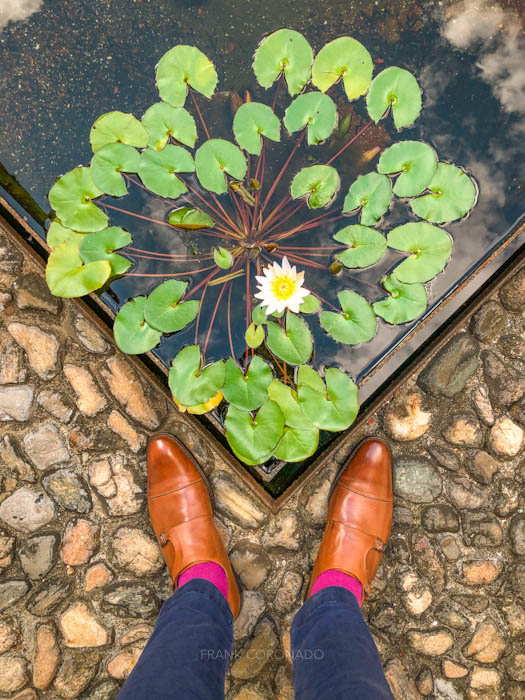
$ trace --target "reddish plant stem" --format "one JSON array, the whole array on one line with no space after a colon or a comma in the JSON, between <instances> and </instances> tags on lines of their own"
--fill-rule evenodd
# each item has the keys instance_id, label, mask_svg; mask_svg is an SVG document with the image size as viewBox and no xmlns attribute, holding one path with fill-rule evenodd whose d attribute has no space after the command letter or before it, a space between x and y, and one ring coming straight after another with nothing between
<instances>
[{"instance_id":1,"label":"reddish plant stem","mask_svg":"<svg viewBox=\"0 0 525 700\"><path fill-rule=\"evenodd\" d=\"M162 256L156 256L144 255L136 253L130 253L126 251L126 255L134 259L143 259L158 262L165 262L176 263L189 262L188 257L182 258L177 258ZM193 262L201 262L204 260L209 260L212 258L209 256L206 258L195 258Z\"/></svg>"},{"instance_id":2,"label":"reddish plant stem","mask_svg":"<svg viewBox=\"0 0 525 700\"><path fill-rule=\"evenodd\" d=\"M242 224L244 235L246 235L248 231L248 224L244 212L242 208L242 202L240 202L236 194L228 187L228 192L230 199L234 205L238 213L240 220Z\"/></svg>"},{"instance_id":3,"label":"reddish plant stem","mask_svg":"<svg viewBox=\"0 0 525 700\"><path fill-rule=\"evenodd\" d=\"M311 290L309 291L322 302L334 310L338 312L340 312L340 310L329 302L323 297L317 293Z\"/></svg>"},{"instance_id":4,"label":"reddish plant stem","mask_svg":"<svg viewBox=\"0 0 525 700\"><path fill-rule=\"evenodd\" d=\"M273 231L280 226L281 226L297 212L303 205L305 201L301 201L298 205L294 206L292 210L285 216L276 223L274 223L271 227L267 228L263 227L263 232L267 235ZM268 221L267 219L265 223Z\"/></svg>"},{"instance_id":5,"label":"reddish plant stem","mask_svg":"<svg viewBox=\"0 0 525 700\"><path fill-rule=\"evenodd\" d=\"M229 286L227 308L227 317L228 335L231 354L232 359L236 360L235 359L233 342L232 338L231 317L231 297L233 285L230 282Z\"/></svg>"},{"instance_id":6,"label":"reddish plant stem","mask_svg":"<svg viewBox=\"0 0 525 700\"><path fill-rule=\"evenodd\" d=\"M223 295L228 285L232 285L230 281L222 286L222 288L218 296L213 312L208 328L205 341L203 351L203 353L205 356L208 345L211 333L215 320L218 309Z\"/></svg>"},{"instance_id":7,"label":"reddish plant stem","mask_svg":"<svg viewBox=\"0 0 525 700\"><path fill-rule=\"evenodd\" d=\"M275 190L298 149L302 142L307 131L303 130L285 163L279 172L270 189L265 199L261 208L260 217L270 200Z\"/></svg>"},{"instance_id":8,"label":"reddish plant stem","mask_svg":"<svg viewBox=\"0 0 525 700\"><path fill-rule=\"evenodd\" d=\"M212 273L211 273L199 283L185 295L185 299L187 299L193 295L197 291L205 284L209 283L213 277L219 273L220 269L218 266L214 265L213 268L215 268ZM211 268L206 268L209 269Z\"/></svg>"},{"instance_id":9,"label":"reddish plant stem","mask_svg":"<svg viewBox=\"0 0 525 700\"><path fill-rule=\"evenodd\" d=\"M327 161L326 165L329 165L340 155L351 145L375 122L369 121L363 128L338 151Z\"/></svg>"},{"instance_id":10,"label":"reddish plant stem","mask_svg":"<svg viewBox=\"0 0 525 700\"><path fill-rule=\"evenodd\" d=\"M313 251L317 251L321 248L317 247L297 246L279 246L279 249L284 250L295 250L306 251L310 250ZM329 247L323 246L320 250L339 250L344 248L347 246L337 246Z\"/></svg>"},{"instance_id":11,"label":"reddish plant stem","mask_svg":"<svg viewBox=\"0 0 525 700\"><path fill-rule=\"evenodd\" d=\"M193 90L190 87L189 91L194 105L202 125L206 135L207 139L210 139L210 133L208 129L205 121L202 114L195 97Z\"/></svg>"},{"instance_id":12,"label":"reddish plant stem","mask_svg":"<svg viewBox=\"0 0 525 700\"><path fill-rule=\"evenodd\" d=\"M189 190L212 211L228 225L232 227L237 234L241 234L237 227L232 220L227 214L219 203L220 209L225 213L222 213L217 209L210 204L207 200L202 197L198 191L194 188L185 180L185 183ZM236 236L232 231L232 237L239 237L241 236Z\"/></svg>"},{"instance_id":13,"label":"reddish plant stem","mask_svg":"<svg viewBox=\"0 0 525 700\"><path fill-rule=\"evenodd\" d=\"M291 262L295 262L305 266L326 271L328 268L314 261L308 260L299 256L291 253L288 257ZM275 256L279 254L274 253L270 253Z\"/></svg>"},{"instance_id":14,"label":"reddish plant stem","mask_svg":"<svg viewBox=\"0 0 525 700\"><path fill-rule=\"evenodd\" d=\"M124 250L140 253L145 253L152 257L157 257L164 258L172 260L180 260L184 261L192 259L195 260L211 259L213 255L208 253L197 256L193 258L189 258L187 254L180 254L158 253L147 250L142 249L129 246Z\"/></svg>"},{"instance_id":15,"label":"reddish plant stem","mask_svg":"<svg viewBox=\"0 0 525 700\"><path fill-rule=\"evenodd\" d=\"M265 220L261 220L261 226L259 232L260 233L267 231L268 224L272 221L279 212L291 201L291 197L288 195L282 199L271 212Z\"/></svg>"},{"instance_id":16,"label":"reddish plant stem","mask_svg":"<svg viewBox=\"0 0 525 700\"><path fill-rule=\"evenodd\" d=\"M281 87L283 79L283 75L282 72L278 81L272 105L272 111L275 111L275 108L278 97Z\"/></svg>"},{"instance_id":17,"label":"reddish plant stem","mask_svg":"<svg viewBox=\"0 0 525 700\"><path fill-rule=\"evenodd\" d=\"M261 168L264 175L265 151L265 144L263 140L261 154L258 159L255 175L255 179L259 182L259 188L256 192L255 197L255 203L253 208L252 215L250 231L253 233L256 228L257 215L260 203L261 193L261 189L262 185L259 179Z\"/></svg>"},{"instance_id":18,"label":"reddish plant stem","mask_svg":"<svg viewBox=\"0 0 525 700\"><path fill-rule=\"evenodd\" d=\"M209 270L215 267L215 265L204 268L202 268L195 270L191 270L182 272L174 273L127 273L126 277L127 276L146 277L169 277L186 276L195 274Z\"/></svg>"},{"instance_id":19,"label":"reddish plant stem","mask_svg":"<svg viewBox=\"0 0 525 700\"><path fill-rule=\"evenodd\" d=\"M354 275L350 274L345 270L344 273L345 271L346 276L358 282L359 283L364 284L373 288L376 290L380 289L379 290L383 292L384 292L383 288L378 285L377 285L366 280L360 278Z\"/></svg>"},{"instance_id":20,"label":"reddish plant stem","mask_svg":"<svg viewBox=\"0 0 525 700\"><path fill-rule=\"evenodd\" d=\"M318 227L321 222L328 223L339 220L344 217L342 215L326 219L315 220L298 226L290 230L280 234L276 234L267 239L271 242L276 242L282 240L291 236L297 233Z\"/></svg>"}]
</instances>

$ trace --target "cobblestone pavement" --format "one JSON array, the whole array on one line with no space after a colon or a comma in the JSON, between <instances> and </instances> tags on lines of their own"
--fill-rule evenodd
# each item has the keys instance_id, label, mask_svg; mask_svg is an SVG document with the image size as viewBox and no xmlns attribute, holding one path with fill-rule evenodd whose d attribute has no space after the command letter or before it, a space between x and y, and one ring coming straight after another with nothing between
<instances>
[{"instance_id":1,"label":"cobblestone pavement","mask_svg":"<svg viewBox=\"0 0 525 700\"><path fill-rule=\"evenodd\" d=\"M348 445L275 517L241 486L211 447L192 435L163 394L140 381L132 367L72 305L49 296L39 270L0 237L0 696L21 700L71 698L110 700L131 670L151 632L161 601L169 595L167 572L147 519L144 450L147 437L159 429L173 431L195 452L210 477L217 497L217 521L245 590L244 606L235 626L236 656L227 682L229 700L292 699L288 625L302 600L324 525L328 490L337 467L352 448ZM525 585L524 440L525 412L524 351L525 267L428 362L360 432L389 437L395 459L396 524L364 614L379 646L395 699L525 698Z\"/></svg>"}]
</instances>

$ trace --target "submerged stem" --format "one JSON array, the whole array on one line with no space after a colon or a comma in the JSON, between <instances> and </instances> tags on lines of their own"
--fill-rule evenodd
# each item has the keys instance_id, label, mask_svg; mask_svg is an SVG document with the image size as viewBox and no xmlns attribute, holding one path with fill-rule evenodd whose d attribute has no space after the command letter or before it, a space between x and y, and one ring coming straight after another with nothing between
<instances>
[{"instance_id":1,"label":"submerged stem","mask_svg":"<svg viewBox=\"0 0 525 700\"><path fill-rule=\"evenodd\" d=\"M340 155L361 136L374 122L371 120L351 139L333 156L327 161L326 165L329 165Z\"/></svg>"}]
</instances>

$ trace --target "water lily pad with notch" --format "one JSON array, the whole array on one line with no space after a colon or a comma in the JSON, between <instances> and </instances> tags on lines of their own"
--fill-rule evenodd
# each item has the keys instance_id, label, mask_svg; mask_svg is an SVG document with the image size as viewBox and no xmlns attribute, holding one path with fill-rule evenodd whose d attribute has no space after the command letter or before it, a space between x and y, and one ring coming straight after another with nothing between
<instances>
[{"instance_id":1,"label":"water lily pad with notch","mask_svg":"<svg viewBox=\"0 0 525 700\"><path fill-rule=\"evenodd\" d=\"M136 173L139 165L140 155L136 149L123 143L112 143L104 146L93 155L90 167L92 177L94 184L105 193L112 196L118 197L126 195L128 191L125 179L121 172Z\"/></svg>"},{"instance_id":2,"label":"water lily pad with notch","mask_svg":"<svg viewBox=\"0 0 525 700\"><path fill-rule=\"evenodd\" d=\"M275 142L280 142L280 122L278 118L270 107L264 104L255 102L249 102L241 105L235 114L233 122L233 130L235 138L240 147L252 154L256 155L260 155L262 148L262 135Z\"/></svg>"},{"instance_id":3,"label":"water lily pad with notch","mask_svg":"<svg viewBox=\"0 0 525 700\"><path fill-rule=\"evenodd\" d=\"M260 325L265 324L268 319L265 308L262 307L260 303L253 308L252 313L252 320L255 324Z\"/></svg>"},{"instance_id":4,"label":"water lily pad with notch","mask_svg":"<svg viewBox=\"0 0 525 700\"><path fill-rule=\"evenodd\" d=\"M290 387L275 379L271 383L268 389L268 394L269 398L278 404L284 416L286 425L301 430L315 429L312 423L304 413L298 400L297 392Z\"/></svg>"},{"instance_id":5,"label":"water lily pad with notch","mask_svg":"<svg viewBox=\"0 0 525 700\"><path fill-rule=\"evenodd\" d=\"M294 96L302 90L310 78L313 56L312 48L306 39L298 31L287 29L280 29L265 37L259 45L254 55L253 69L259 84L268 89L283 72L290 96Z\"/></svg>"},{"instance_id":6,"label":"water lily pad with notch","mask_svg":"<svg viewBox=\"0 0 525 700\"><path fill-rule=\"evenodd\" d=\"M265 338L265 334L264 329L261 325L256 325L253 321L246 330L245 335L245 341L249 348L256 348L260 346L263 342Z\"/></svg>"},{"instance_id":7,"label":"water lily pad with notch","mask_svg":"<svg viewBox=\"0 0 525 700\"><path fill-rule=\"evenodd\" d=\"M246 158L238 147L229 141L222 139L210 139L200 146L195 155L195 161L197 176L202 186L206 189L218 194L226 193L228 189L226 173L237 180L242 180L246 174L247 166Z\"/></svg>"},{"instance_id":8,"label":"water lily pad with notch","mask_svg":"<svg viewBox=\"0 0 525 700\"><path fill-rule=\"evenodd\" d=\"M273 453L276 458L291 462L302 461L312 455L317 448L319 441L319 430L304 414L298 400L297 392L277 380L273 380L268 390L268 397L278 404L285 418L285 426L283 435Z\"/></svg>"},{"instance_id":9,"label":"water lily pad with notch","mask_svg":"<svg viewBox=\"0 0 525 700\"><path fill-rule=\"evenodd\" d=\"M389 177L375 172L371 172L367 174L358 177L350 187L343 204L343 213L352 213L361 208L360 219L360 224L367 226L373 226L379 221L389 208L392 200L392 185Z\"/></svg>"},{"instance_id":10,"label":"water lily pad with notch","mask_svg":"<svg viewBox=\"0 0 525 700\"><path fill-rule=\"evenodd\" d=\"M233 263L233 257L231 252L221 246L219 246L213 250L213 255L215 264L222 269L228 269L232 267Z\"/></svg>"},{"instance_id":11,"label":"water lily pad with notch","mask_svg":"<svg viewBox=\"0 0 525 700\"><path fill-rule=\"evenodd\" d=\"M124 257L113 252L120 248L130 245L132 238L130 234L119 227L110 227L99 232L87 234L80 244L79 251L82 259L85 263L89 263L101 260L106 260L110 263L112 276L122 275L128 270L131 265L131 261Z\"/></svg>"},{"instance_id":12,"label":"water lily pad with notch","mask_svg":"<svg viewBox=\"0 0 525 700\"><path fill-rule=\"evenodd\" d=\"M268 328L267 343L271 352L279 358L292 365L301 365L309 359L312 353L313 347L313 343L311 331L305 321L300 317L288 311L286 315L286 329L282 328L279 324L272 321L268 321Z\"/></svg>"},{"instance_id":13,"label":"water lily pad with notch","mask_svg":"<svg viewBox=\"0 0 525 700\"><path fill-rule=\"evenodd\" d=\"M51 206L64 226L80 232L91 232L101 230L107 227L108 218L98 206L90 201L104 194L93 181L89 167L77 167L59 178L49 192L49 199Z\"/></svg>"},{"instance_id":14,"label":"water lily pad with notch","mask_svg":"<svg viewBox=\"0 0 525 700\"><path fill-rule=\"evenodd\" d=\"M406 284L398 280L394 274L390 274L383 281L383 285L386 291L390 293L389 297L373 304L374 312L390 324L399 324L408 322L414 320L425 311L427 304L427 296L426 291L423 285L418 283L412 284Z\"/></svg>"},{"instance_id":15,"label":"water lily pad with notch","mask_svg":"<svg viewBox=\"0 0 525 700\"><path fill-rule=\"evenodd\" d=\"M426 188L431 192L411 200L410 205L414 213L421 218L434 223L445 223L459 219L466 215L475 204L477 197L477 189L472 179L460 168L452 164L440 162L434 175Z\"/></svg>"},{"instance_id":16,"label":"water lily pad with notch","mask_svg":"<svg viewBox=\"0 0 525 700\"><path fill-rule=\"evenodd\" d=\"M249 411L244 411L230 404L225 421L226 435L229 443L236 456L245 463L251 465L259 464L267 460L283 434L284 424L284 417L278 405L268 398L253 419Z\"/></svg>"},{"instance_id":17,"label":"water lily pad with notch","mask_svg":"<svg viewBox=\"0 0 525 700\"><path fill-rule=\"evenodd\" d=\"M148 143L148 135L144 127L139 120L130 114L119 111L114 111L101 115L94 123L90 132L90 142L94 154L104 146L111 143L121 143L138 148L145 148Z\"/></svg>"},{"instance_id":18,"label":"water lily pad with notch","mask_svg":"<svg viewBox=\"0 0 525 700\"><path fill-rule=\"evenodd\" d=\"M170 137L186 146L193 148L197 139L197 128L193 116L183 107L174 107L164 102L160 102L151 106L145 113L142 118L142 123L146 130L148 135L148 146L152 149L158 151L163 149L167 144Z\"/></svg>"},{"instance_id":19,"label":"water lily pad with notch","mask_svg":"<svg viewBox=\"0 0 525 700\"><path fill-rule=\"evenodd\" d=\"M46 241L51 250L53 250L61 244L69 240L76 240L81 241L88 234L77 232L63 226L57 218L51 224L47 232Z\"/></svg>"},{"instance_id":20,"label":"water lily pad with notch","mask_svg":"<svg viewBox=\"0 0 525 700\"><path fill-rule=\"evenodd\" d=\"M346 268L363 268L374 264L380 260L384 255L387 247L387 243L385 237L375 229L359 224L354 225L350 225L338 231L332 238L337 241L349 246L347 249L336 254L335 258L341 262Z\"/></svg>"},{"instance_id":21,"label":"water lily pad with notch","mask_svg":"<svg viewBox=\"0 0 525 700\"><path fill-rule=\"evenodd\" d=\"M169 213L168 220L171 226L185 230L196 230L204 228L209 228L213 227L215 222L205 213L192 207L191 206L177 208Z\"/></svg>"},{"instance_id":22,"label":"water lily pad with notch","mask_svg":"<svg viewBox=\"0 0 525 700\"><path fill-rule=\"evenodd\" d=\"M314 294L310 294L305 297L299 307L299 312L305 314L313 314L320 310L321 304L318 298Z\"/></svg>"},{"instance_id":23,"label":"water lily pad with notch","mask_svg":"<svg viewBox=\"0 0 525 700\"><path fill-rule=\"evenodd\" d=\"M156 69L156 83L161 99L175 107L184 106L189 86L206 97L211 99L218 81L217 73L213 64L204 53L194 46L182 45L177 45L165 53L158 62Z\"/></svg>"},{"instance_id":24,"label":"water lily pad with notch","mask_svg":"<svg viewBox=\"0 0 525 700\"><path fill-rule=\"evenodd\" d=\"M225 377L225 365L223 361L219 361L202 368L202 359L200 349L197 345L184 347L173 360L169 375L169 387L175 399L187 407L205 403L223 388Z\"/></svg>"},{"instance_id":25,"label":"water lily pad with notch","mask_svg":"<svg viewBox=\"0 0 525 700\"><path fill-rule=\"evenodd\" d=\"M51 293L58 297L67 298L80 297L98 289L104 285L111 275L111 265L107 260L103 260L85 264L80 256L79 247L82 240L77 238L67 240L57 246L49 256L46 268L46 281Z\"/></svg>"},{"instance_id":26,"label":"water lily pad with notch","mask_svg":"<svg viewBox=\"0 0 525 700\"><path fill-rule=\"evenodd\" d=\"M322 165L316 165L302 168L294 177L291 184L291 193L292 199L296 199L305 197L307 201L308 207L314 209L328 206L334 199L340 187L340 180L339 175L336 169L330 166Z\"/></svg>"},{"instance_id":27,"label":"water lily pad with notch","mask_svg":"<svg viewBox=\"0 0 525 700\"><path fill-rule=\"evenodd\" d=\"M268 388L272 380L272 370L259 356L253 356L245 376L235 361L231 358L226 361L226 368L224 385L222 390L225 398L230 404L240 409L250 411L259 408L266 400L268 396Z\"/></svg>"},{"instance_id":28,"label":"water lily pad with notch","mask_svg":"<svg viewBox=\"0 0 525 700\"><path fill-rule=\"evenodd\" d=\"M424 222L415 222L402 225L390 231L387 237L388 246L394 249L413 253L394 269L395 276L401 282L410 284L427 282L433 278L442 271L451 255L452 242L448 233L440 228Z\"/></svg>"},{"instance_id":29,"label":"water lily pad with notch","mask_svg":"<svg viewBox=\"0 0 525 700\"><path fill-rule=\"evenodd\" d=\"M347 429L354 421L359 409L359 400L357 387L347 374L336 368L326 368L325 373L325 382L309 365L304 365L299 368L297 381L299 402L303 411L313 424L322 430L336 432Z\"/></svg>"},{"instance_id":30,"label":"water lily pad with notch","mask_svg":"<svg viewBox=\"0 0 525 700\"><path fill-rule=\"evenodd\" d=\"M359 42L351 37L339 37L325 45L316 56L312 68L312 83L325 93L332 85L342 78L345 91L349 100L353 100L366 93L372 79L373 67L372 59L366 48Z\"/></svg>"},{"instance_id":31,"label":"water lily pad with notch","mask_svg":"<svg viewBox=\"0 0 525 700\"><path fill-rule=\"evenodd\" d=\"M144 185L153 192L161 196L174 199L187 191L185 183L177 177L177 173L187 173L194 172L195 166L192 155L182 147L169 144L162 151L144 150L141 155L138 169L138 173Z\"/></svg>"},{"instance_id":32,"label":"water lily pad with notch","mask_svg":"<svg viewBox=\"0 0 525 700\"><path fill-rule=\"evenodd\" d=\"M333 338L339 342L352 345L366 342L372 339L376 332L377 320L373 309L367 300L352 290L344 290L338 293L339 302L343 313L337 313L329 311L323 311L320 315L320 323L323 329Z\"/></svg>"},{"instance_id":33,"label":"water lily pad with notch","mask_svg":"<svg viewBox=\"0 0 525 700\"><path fill-rule=\"evenodd\" d=\"M437 158L435 152L428 144L418 141L404 141L395 144L386 149L381 155L377 167L378 172L385 174L399 174L392 191L399 197L411 197L419 194L426 188L436 172L437 166Z\"/></svg>"},{"instance_id":34,"label":"water lily pad with notch","mask_svg":"<svg viewBox=\"0 0 525 700\"><path fill-rule=\"evenodd\" d=\"M421 91L416 78L407 70L397 67L389 67L377 75L372 82L366 98L367 109L370 117L376 123L383 118L391 107L395 125L397 129L409 126L414 123L420 113L422 104Z\"/></svg>"},{"instance_id":35,"label":"water lily pad with notch","mask_svg":"<svg viewBox=\"0 0 525 700\"><path fill-rule=\"evenodd\" d=\"M115 341L120 350L128 354L141 354L147 352L152 349L160 342L161 334L159 331L153 328L146 322L144 313L147 300L145 296L139 296L125 303L118 312L114 322L113 332Z\"/></svg>"},{"instance_id":36,"label":"water lily pad with notch","mask_svg":"<svg viewBox=\"0 0 525 700\"><path fill-rule=\"evenodd\" d=\"M327 95L317 91L300 94L289 106L286 110L283 123L290 134L307 127L307 139L309 145L319 144L325 140L332 134L337 122L337 111L334 101Z\"/></svg>"},{"instance_id":37,"label":"water lily pad with notch","mask_svg":"<svg viewBox=\"0 0 525 700\"><path fill-rule=\"evenodd\" d=\"M187 282L176 280L167 280L156 287L149 295L145 307L144 315L147 322L150 326L164 333L174 333L184 328L195 319L199 310L200 302L196 300L180 301L187 287Z\"/></svg>"}]
</instances>

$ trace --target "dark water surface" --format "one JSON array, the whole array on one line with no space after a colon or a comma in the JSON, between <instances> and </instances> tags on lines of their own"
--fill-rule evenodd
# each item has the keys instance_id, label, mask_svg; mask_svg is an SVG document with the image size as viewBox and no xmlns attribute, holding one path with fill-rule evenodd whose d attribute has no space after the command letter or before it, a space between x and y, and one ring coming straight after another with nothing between
<instances>
[{"instance_id":1,"label":"dark water surface","mask_svg":"<svg viewBox=\"0 0 525 700\"><path fill-rule=\"evenodd\" d=\"M444 272L428 284L429 312L463 280L489 252L502 243L524 211L525 49L520 2L488 5L478 2L393 2L369 1L309 3L301 0L183 2L172 0L102 0L94 3L68 0L7 0L8 9L0 7L0 162L46 213L49 209L47 194L55 179L75 166L90 162L89 130L96 117L110 110L130 111L139 118L159 98L154 83L154 65L167 49L178 43L195 44L213 60L219 73L219 95L210 103L198 98L212 135L232 139L231 93L251 92L254 98L271 104L275 90L263 91L256 85L251 67L252 54L264 34L285 25L303 32L316 51L335 36L347 34L359 39L369 50L378 70L396 64L413 72L423 88L424 108L414 127L397 134L390 117L371 129L334 163L342 179L342 190L333 206L341 208L344 195L356 175L375 169L378 150L397 140L413 138L430 142L443 160L457 163L473 175L479 185L479 202L468 219L445 226L454 239L452 258ZM154 262L136 257L133 273L166 273L210 265L197 263L198 256L210 251L216 240L205 236L176 233L167 227L111 212L111 223L125 226L133 235L135 248L188 255L191 263ZM308 319L315 336L317 364L340 365L359 381L417 324L390 326L379 320L377 337L359 348L338 344L320 331L316 316ZM324 270L306 269L306 285L337 306L337 291L351 287L373 302L385 296L378 282L400 259L392 250L381 262L369 269L334 278ZM155 219L165 219L170 206L131 185L128 196L112 203ZM114 282L104 300L115 309L131 296L149 292L162 278L130 277ZM333 246L333 232L358 220L354 217L328 224L286 240L286 246ZM277 195L283 196L293 173L314 159L324 163L344 142L334 138L324 146L300 149ZM245 321L245 279L234 282L231 305L235 354L242 352ZM208 360L229 356L224 294L206 354ZM283 126L281 143L267 150L266 182L270 183L294 145L297 136L287 137ZM156 353L167 366L180 347L195 340L195 324L162 342ZM400 202L381 222L384 231L411 219L408 208ZM207 291L209 303L200 320L198 339L203 344L220 286ZM351 135L367 121L363 98L352 105ZM281 90L276 110L280 117L291 99ZM330 93L343 111L348 109L340 87ZM330 263L329 257L316 257L324 266ZM304 220L302 212L289 222ZM199 124L199 145L204 135ZM189 99L186 106L195 114Z\"/></svg>"}]
</instances>

